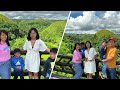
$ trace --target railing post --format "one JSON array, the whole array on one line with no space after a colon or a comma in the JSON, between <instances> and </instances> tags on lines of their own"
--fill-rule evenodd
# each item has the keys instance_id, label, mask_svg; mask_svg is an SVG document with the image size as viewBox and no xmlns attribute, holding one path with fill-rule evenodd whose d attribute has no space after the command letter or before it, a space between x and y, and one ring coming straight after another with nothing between
<instances>
[{"instance_id":1,"label":"railing post","mask_svg":"<svg viewBox=\"0 0 120 90\"><path fill-rule=\"evenodd\" d=\"M40 52L40 58L41 60L41 56L42 56Z\"/></svg>"},{"instance_id":2,"label":"railing post","mask_svg":"<svg viewBox=\"0 0 120 90\"><path fill-rule=\"evenodd\" d=\"M41 69L38 73L38 76L40 80L41 74Z\"/></svg>"},{"instance_id":3,"label":"railing post","mask_svg":"<svg viewBox=\"0 0 120 90\"><path fill-rule=\"evenodd\" d=\"M100 79L99 74L99 60L98 59L94 60L96 61L96 70L95 75L95 79Z\"/></svg>"},{"instance_id":4,"label":"railing post","mask_svg":"<svg viewBox=\"0 0 120 90\"><path fill-rule=\"evenodd\" d=\"M41 73L41 68L40 68L38 73L39 79L40 79L42 72ZM39 51L40 55L40 62L42 58L41 59L42 53L40 52ZM41 65L41 62L40 63Z\"/></svg>"}]
</instances>

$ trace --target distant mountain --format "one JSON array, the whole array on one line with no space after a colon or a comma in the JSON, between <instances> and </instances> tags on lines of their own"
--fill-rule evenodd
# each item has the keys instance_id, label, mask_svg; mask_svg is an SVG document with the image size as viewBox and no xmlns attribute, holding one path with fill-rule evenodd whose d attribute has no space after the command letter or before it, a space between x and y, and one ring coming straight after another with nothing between
<instances>
[{"instance_id":1,"label":"distant mountain","mask_svg":"<svg viewBox=\"0 0 120 90\"><path fill-rule=\"evenodd\" d=\"M106 37L105 38L115 37L113 38L120 38L119 36L108 30L101 30L99 31L95 34L98 38Z\"/></svg>"}]
</instances>

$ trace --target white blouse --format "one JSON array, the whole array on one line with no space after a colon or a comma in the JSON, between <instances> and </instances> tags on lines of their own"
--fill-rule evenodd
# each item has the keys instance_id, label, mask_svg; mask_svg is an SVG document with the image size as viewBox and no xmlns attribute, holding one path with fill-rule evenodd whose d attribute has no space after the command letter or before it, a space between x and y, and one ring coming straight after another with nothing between
<instances>
[{"instance_id":1,"label":"white blouse","mask_svg":"<svg viewBox=\"0 0 120 90\"><path fill-rule=\"evenodd\" d=\"M85 57L89 59L87 60L92 60L93 57L97 54L95 49L94 48L90 48L89 53L88 53L86 49L85 51Z\"/></svg>"},{"instance_id":2,"label":"white blouse","mask_svg":"<svg viewBox=\"0 0 120 90\"><path fill-rule=\"evenodd\" d=\"M25 61L25 69L26 69L31 72L39 72L40 64L40 56L39 51L43 51L44 52L47 48L47 47L44 42L40 39L36 40L33 49L32 46L31 41L26 40L26 41L23 47L24 50L27 50Z\"/></svg>"},{"instance_id":3,"label":"white blouse","mask_svg":"<svg viewBox=\"0 0 120 90\"><path fill-rule=\"evenodd\" d=\"M86 49L85 51L85 58L88 58L88 60L87 62L86 60L84 64L85 64L84 67L85 65L84 69L84 72L87 73L92 73L96 72L96 64L94 59L94 61L89 61L89 60L93 60L91 59L97 54L95 49L94 48L90 48L89 53L88 53Z\"/></svg>"}]
</instances>

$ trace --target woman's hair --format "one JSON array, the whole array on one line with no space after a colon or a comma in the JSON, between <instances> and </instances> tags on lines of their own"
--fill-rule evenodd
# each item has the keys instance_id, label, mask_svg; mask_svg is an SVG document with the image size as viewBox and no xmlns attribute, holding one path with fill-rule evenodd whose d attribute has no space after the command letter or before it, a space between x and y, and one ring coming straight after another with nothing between
<instances>
[{"instance_id":1,"label":"woman's hair","mask_svg":"<svg viewBox=\"0 0 120 90\"><path fill-rule=\"evenodd\" d=\"M33 31L37 32L36 33L36 40L39 39L39 34L36 28L31 28L28 33L27 39L29 40L27 41L31 40L30 33Z\"/></svg>"},{"instance_id":2,"label":"woman's hair","mask_svg":"<svg viewBox=\"0 0 120 90\"><path fill-rule=\"evenodd\" d=\"M87 49L86 44L89 43L90 45L90 47L91 49L92 45L90 41L86 41L85 48L86 49Z\"/></svg>"},{"instance_id":3,"label":"woman's hair","mask_svg":"<svg viewBox=\"0 0 120 90\"><path fill-rule=\"evenodd\" d=\"M8 32L5 30L0 30L0 44L1 42L1 34L3 33L7 35L7 37L6 42L9 47L10 45L8 39Z\"/></svg>"},{"instance_id":4,"label":"woman's hair","mask_svg":"<svg viewBox=\"0 0 120 90\"><path fill-rule=\"evenodd\" d=\"M73 54L74 50L75 50L76 50L76 46L81 44L79 43L75 43L74 48L74 49L72 52Z\"/></svg>"}]
</instances>

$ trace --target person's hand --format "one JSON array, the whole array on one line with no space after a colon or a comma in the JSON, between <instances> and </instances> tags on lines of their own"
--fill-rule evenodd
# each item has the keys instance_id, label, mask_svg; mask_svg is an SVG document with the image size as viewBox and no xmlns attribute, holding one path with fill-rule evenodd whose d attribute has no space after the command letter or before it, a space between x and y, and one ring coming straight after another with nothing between
<instances>
[{"instance_id":1,"label":"person's hand","mask_svg":"<svg viewBox=\"0 0 120 90\"><path fill-rule=\"evenodd\" d=\"M81 59L81 61L84 61L84 59Z\"/></svg>"},{"instance_id":2,"label":"person's hand","mask_svg":"<svg viewBox=\"0 0 120 90\"><path fill-rule=\"evenodd\" d=\"M89 58L85 58L86 63L88 59Z\"/></svg>"},{"instance_id":3,"label":"person's hand","mask_svg":"<svg viewBox=\"0 0 120 90\"><path fill-rule=\"evenodd\" d=\"M85 61L85 58L83 58L82 61Z\"/></svg>"},{"instance_id":4,"label":"person's hand","mask_svg":"<svg viewBox=\"0 0 120 90\"><path fill-rule=\"evenodd\" d=\"M94 60L89 60L91 62Z\"/></svg>"},{"instance_id":5,"label":"person's hand","mask_svg":"<svg viewBox=\"0 0 120 90\"><path fill-rule=\"evenodd\" d=\"M100 60L103 62L105 62L105 59L102 59L104 60Z\"/></svg>"},{"instance_id":6,"label":"person's hand","mask_svg":"<svg viewBox=\"0 0 120 90\"><path fill-rule=\"evenodd\" d=\"M17 69L21 69L21 66L16 66Z\"/></svg>"},{"instance_id":7,"label":"person's hand","mask_svg":"<svg viewBox=\"0 0 120 90\"><path fill-rule=\"evenodd\" d=\"M21 69L21 66L19 66L19 69Z\"/></svg>"},{"instance_id":8,"label":"person's hand","mask_svg":"<svg viewBox=\"0 0 120 90\"><path fill-rule=\"evenodd\" d=\"M93 57L92 60L93 61L96 59Z\"/></svg>"},{"instance_id":9,"label":"person's hand","mask_svg":"<svg viewBox=\"0 0 120 90\"><path fill-rule=\"evenodd\" d=\"M17 69L19 69L19 66L16 66Z\"/></svg>"},{"instance_id":10,"label":"person's hand","mask_svg":"<svg viewBox=\"0 0 120 90\"><path fill-rule=\"evenodd\" d=\"M23 51L23 48L20 48L21 51Z\"/></svg>"},{"instance_id":11,"label":"person's hand","mask_svg":"<svg viewBox=\"0 0 120 90\"><path fill-rule=\"evenodd\" d=\"M82 59L77 59L79 60L75 60L78 61L82 61Z\"/></svg>"}]
</instances>

